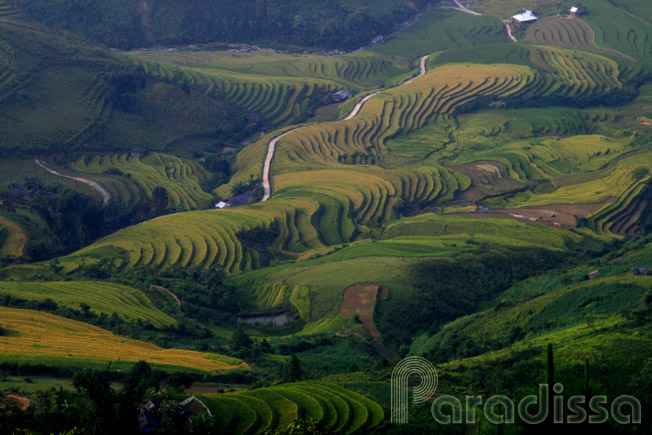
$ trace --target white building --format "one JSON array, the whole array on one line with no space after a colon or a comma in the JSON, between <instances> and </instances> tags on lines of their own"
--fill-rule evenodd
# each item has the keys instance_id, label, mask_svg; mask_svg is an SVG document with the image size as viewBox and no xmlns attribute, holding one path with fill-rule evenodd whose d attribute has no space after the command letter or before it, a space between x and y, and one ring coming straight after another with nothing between
<instances>
[{"instance_id":1,"label":"white building","mask_svg":"<svg viewBox=\"0 0 652 435\"><path fill-rule=\"evenodd\" d=\"M223 209L229 207L229 204L223 201L219 201L219 202L215 204L215 208L219 209Z\"/></svg>"},{"instance_id":2,"label":"white building","mask_svg":"<svg viewBox=\"0 0 652 435\"><path fill-rule=\"evenodd\" d=\"M533 22L537 20L539 18L534 15L532 11L528 10L525 10L521 13L513 16L512 19L517 22L520 23L524 23Z\"/></svg>"}]
</instances>

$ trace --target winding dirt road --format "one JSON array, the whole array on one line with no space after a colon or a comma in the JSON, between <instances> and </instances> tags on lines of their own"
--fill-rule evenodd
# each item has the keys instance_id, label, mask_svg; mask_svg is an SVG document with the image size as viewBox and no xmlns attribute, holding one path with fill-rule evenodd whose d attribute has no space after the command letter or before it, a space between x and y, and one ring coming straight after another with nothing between
<instances>
[{"instance_id":1,"label":"winding dirt road","mask_svg":"<svg viewBox=\"0 0 652 435\"><path fill-rule=\"evenodd\" d=\"M264 190L264 194L261 201L267 201L271 195L271 166L275 153L277 144L280 139L294 131L295 131L299 128L295 128L275 137L269 142L267 155L263 167L262 182ZM367 101L378 94L386 90L381 90L368 95L359 101L349 115L343 119L349 120L355 117L359 112ZM412 82L423 75L427 72L426 64L429 56L427 55L420 58L420 69L419 74L398 86L402 86Z\"/></svg>"},{"instance_id":2,"label":"winding dirt road","mask_svg":"<svg viewBox=\"0 0 652 435\"><path fill-rule=\"evenodd\" d=\"M100 193L103 199L103 205L107 205L111 197L109 193L102 187L94 181L88 179L66 175L58 172L52 169L47 167L44 163L37 159L34 159L36 163L51 174L76 181L84 183Z\"/></svg>"},{"instance_id":3,"label":"winding dirt road","mask_svg":"<svg viewBox=\"0 0 652 435\"><path fill-rule=\"evenodd\" d=\"M155 285L151 285L151 287L166 293L172 297L175 301L179 308L181 307L181 302L177 295L172 292L166 288L161 286Z\"/></svg>"},{"instance_id":4,"label":"winding dirt road","mask_svg":"<svg viewBox=\"0 0 652 435\"><path fill-rule=\"evenodd\" d=\"M455 4L459 7L454 9L476 16L481 16L482 14L471 10L462 5L458 0L453 0Z\"/></svg>"}]
</instances>

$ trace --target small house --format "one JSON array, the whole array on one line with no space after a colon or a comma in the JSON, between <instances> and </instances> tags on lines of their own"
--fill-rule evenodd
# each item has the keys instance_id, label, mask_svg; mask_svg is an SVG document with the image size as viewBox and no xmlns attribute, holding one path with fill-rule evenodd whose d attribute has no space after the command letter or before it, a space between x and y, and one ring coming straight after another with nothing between
<instances>
[{"instance_id":1,"label":"small house","mask_svg":"<svg viewBox=\"0 0 652 435\"><path fill-rule=\"evenodd\" d=\"M570 8L569 13L574 16L578 16L582 15L582 11L578 8L574 6Z\"/></svg>"},{"instance_id":2,"label":"small house","mask_svg":"<svg viewBox=\"0 0 652 435\"><path fill-rule=\"evenodd\" d=\"M142 158L146 156L147 154L147 152L146 148L140 147L133 149L130 154L133 157L137 157Z\"/></svg>"},{"instance_id":3,"label":"small house","mask_svg":"<svg viewBox=\"0 0 652 435\"><path fill-rule=\"evenodd\" d=\"M648 276L650 275L649 270L648 268L632 268L632 275L635 276Z\"/></svg>"},{"instance_id":4,"label":"small house","mask_svg":"<svg viewBox=\"0 0 652 435\"><path fill-rule=\"evenodd\" d=\"M236 150L236 148L228 146L224 146L221 151L223 155L230 154L234 153Z\"/></svg>"},{"instance_id":5,"label":"small house","mask_svg":"<svg viewBox=\"0 0 652 435\"><path fill-rule=\"evenodd\" d=\"M215 208L218 209L222 209L227 208L230 206L227 202L221 201L219 201L219 202L215 204Z\"/></svg>"},{"instance_id":6,"label":"small house","mask_svg":"<svg viewBox=\"0 0 652 435\"><path fill-rule=\"evenodd\" d=\"M249 125L258 125L261 121L261 117L260 113L256 112L247 115L246 120Z\"/></svg>"},{"instance_id":7,"label":"small house","mask_svg":"<svg viewBox=\"0 0 652 435\"><path fill-rule=\"evenodd\" d=\"M206 412L209 416L213 416L209 408L200 400L194 396L191 396L179 403L178 406L185 409L189 413L192 415L200 415Z\"/></svg>"},{"instance_id":8,"label":"small house","mask_svg":"<svg viewBox=\"0 0 652 435\"><path fill-rule=\"evenodd\" d=\"M229 198L226 202L229 206L233 207L240 206L248 204L250 199L254 196L252 191L247 191L245 192L240 194Z\"/></svg>"},{"instance_id":9,"label":"small house","mask_svg":"<svg viewBox=\"0 0 652 435\"><path fill-rule=\"evenodd\" d=\"M331 96L331 101L338 103L345 101L351 97L351 93L347 90L340 90L336 92Z\"/></svg>"},{"instance_id":10,"label":"small house","mask_svg":"<svg viewBox=\"0 0 652 435\"><path fill-rule=\"evenodd\" d=\"M530 23L535 21L539 18L535 16L532 11L528 10L524 10L519 14L513 16L512 19L515 22L520 24L525 23Z\"/></svg>"},{"instance_id":11,"label":"small house","mask_svg":"<svg viewBox=\"0 0 652 435\"><path fill-rule=\"evenodd\" d=\"M200 400L194 396L192 396L177 404L176 415L177 422L181 427L184 434L193 426L193 417L203 415L205 412L208 416L213 417L212 413L206 405Z\"/></svg>"},{"instance_id":12,"label":"small house","mask_svg":"<svg viewBox=\"0 0 652 435\"><path fill-rule=\"evenodd\" d=\"M590 280L596 278L600 273L600 271L598 270L594 270L596 271L590 272L587 276L587 278Z\"/></svg>"}]
</instances>

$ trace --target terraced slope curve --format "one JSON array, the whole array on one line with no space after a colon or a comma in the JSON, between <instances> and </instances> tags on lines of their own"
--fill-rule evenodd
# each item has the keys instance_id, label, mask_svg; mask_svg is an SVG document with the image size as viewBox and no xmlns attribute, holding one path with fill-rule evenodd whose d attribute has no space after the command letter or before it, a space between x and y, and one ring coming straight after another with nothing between
<instances>
[{"instance_id":1,"label":"terraced slope curve","mask_svg":"<svg viewBox=\"0 0 652 435\"><path fill-rule=\"evenodd\" d=\"M62 306L79 309L82 302L90 306L92 312L104 314L111 317L114 313L127 320L133 321L140 320L149 322L158 327L164 327L177 324L175 320L155 307L146 295L139 290L118 284L92 281L33 282L0 282L0 295L6 295L19 299L42 301L49 299Z\"/></svg>"},{"instance_id":2,"label":"terraced slope curve","mask_svg":"<svg viewBox=\"0 0 652 435\"><path fill-rule=\"evenodd\" d=\"M212 195L201 190L200 183L210 177L210 173L197 162L187 160L174 156L150 151L145 157L130 156L126 154L87 155L80 158L70 165L72 169L95 180L106 189L115 201L126 203L133 203L145 198L151 198L153 190L157 187L162 187L167 190L171 204L181 206L188 210L204 208L211 204Z\"/></svg>"},{"instance_id":3,"label":"terraced slope curve","mask_svg":"<svg viewBox=\"0 0 652 435\"><path fill-rule=\"evenodd\" d=\"M107 331L88 324L41 312L35 311L0 307L0 315L3 327L13 333L0 337L0 354L3 360L40 363L65 359L67 365L100 365L105 368L108 361L119 362L135 362L143 360L152 364L207 372L211 372L248 367L242 361L217 354L210 354L178 349L163 349L152 344L117 336Z\"/></svg>"},{"instance_id":4,"label":"terraced slope curve","mask_svg":"<svg viewBox=\"0 0 652 435\"><path fill-rule=\"evenodd\" d=\"M212 395L201 395L201 399L209 407L225 433L242 434L260 434L266 431L285 427L299 418L307 418L316 420L335 433L364 433L378 426L384 420L384 413L380 405L365 396L346 389L336 384L327 382L301 382L250 391Z\"/></svg>"}]
</instances>

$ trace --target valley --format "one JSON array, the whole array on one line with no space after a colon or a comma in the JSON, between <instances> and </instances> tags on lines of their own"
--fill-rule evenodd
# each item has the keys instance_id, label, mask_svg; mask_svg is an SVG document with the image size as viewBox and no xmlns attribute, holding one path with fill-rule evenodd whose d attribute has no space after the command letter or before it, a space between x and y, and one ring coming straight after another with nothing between
<instances>
[{"instance_id":1,"label":"valley","mask_svg":"<svg viewBox=\"0 0 652 435\"><path fill-rule=\"evenodd\" d=\"M203 408L197 433L279 434L300 433L531 433L529 424L497 425L483 417L475 424L443 425L430 418L429 403L409 405L409 424L392 424L391 370L405 357L422 357L435 364L439 375L437 394L523 397L552 375L567 388L563 395L629 394L641 401L644 422L652 416L649 374L652 369L652 78L652 9L642 0L585 0L580 6L564 0L480 0L476 2L377 2L273 5L267 0L251 2L251 18L220 0L205 5L139 1L132 9L87 1L98 23L73 22L75 2L3 1L0 10L0 405L24 396L37 403L33 385L14 386L16 377L47 385L55 378L77 385L77 392L56 392L80 408L87 422L98 416L92 385L104 385L102 400L112 400L114 411L129 402L130 410L105 413L105 429L72 432L70 411L55 407L61 424L48 423L42 404L0 417L0 427L41 433L133 433L136 418L123 417L154 398L171 407L194 391ZM624 427L611 418L600 429L644 434L643 426ZM530 7L540 18L525 25L511 16ZM276 325L253 321L277 316L289 319ZM416 21L392 34L392 28L418 14ZM247 43L275 49L246 50ZM212 30L210 20L231 25ZM162 423L161 433L176 433Z\"/></svg>"}]
</instances>

